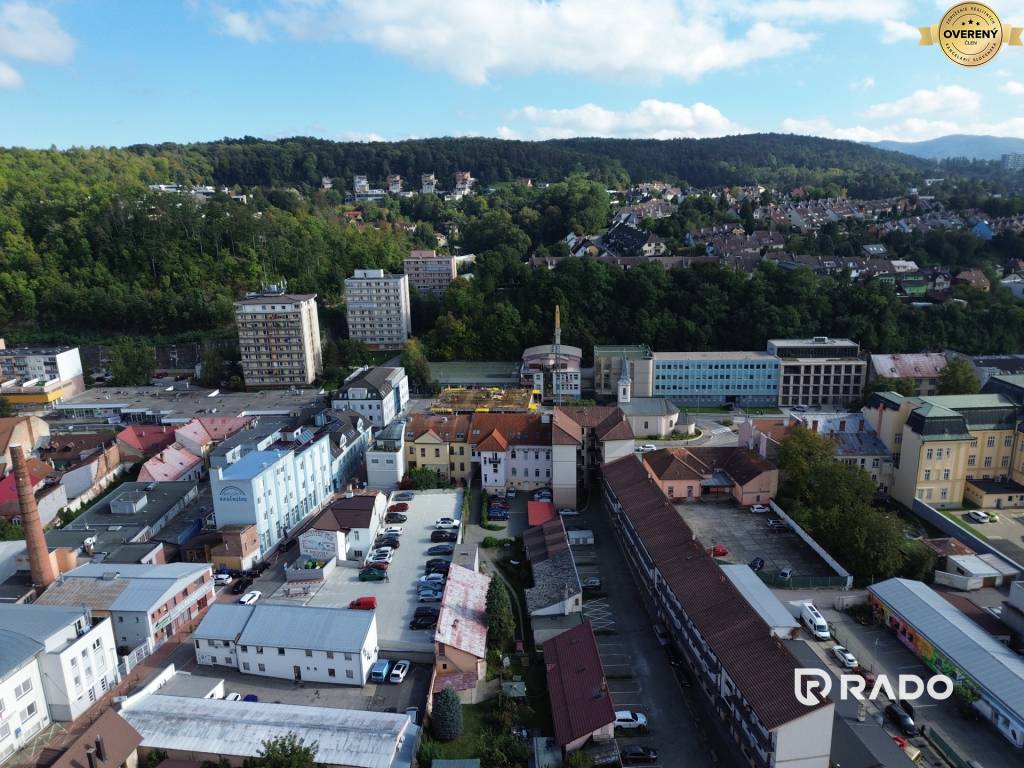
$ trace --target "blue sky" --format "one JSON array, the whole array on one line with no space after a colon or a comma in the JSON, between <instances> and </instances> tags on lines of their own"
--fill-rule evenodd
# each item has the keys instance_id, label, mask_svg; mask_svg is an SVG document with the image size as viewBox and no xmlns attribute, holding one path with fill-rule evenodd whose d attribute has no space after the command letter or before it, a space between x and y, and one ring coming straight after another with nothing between
<instances>
[{"instance_id":1,"label":"blue sky","mask_svg":"<svg viewBox=\"0 0 1024 768\"><path fill-rule=\"evenodd\" d=\"M918 140L955 132L1024 136L1024 48L1006 48L988 65L970 70L950 63L936 47L918 47L916 27L936 23L951 2L930 0L285 0L0 0L0 144L36 147L206 140L229 136L314 135L337 140L463 135L541 138L582 135L639 137L710 136L753 131L780 131L864 140ZM1024 0L990 0L1004 21L1024 25Z\"/></svg>"}]
</instances>

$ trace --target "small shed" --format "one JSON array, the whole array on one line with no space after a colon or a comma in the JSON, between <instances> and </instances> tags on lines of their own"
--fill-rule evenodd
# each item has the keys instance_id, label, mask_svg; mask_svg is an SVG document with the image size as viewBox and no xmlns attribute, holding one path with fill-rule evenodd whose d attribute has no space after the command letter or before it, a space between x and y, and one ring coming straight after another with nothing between
<instances>
[{"instance_id":1,"label":"small shed","mask_svg":"<svg viewBox=\"0 0 1024 768\"><path fill-rule=\"evenodd\" d=\"M568 539L570 546L592 546L595 544L593 531L587 529L582 530L567 530Z\"/></svg>"}]
</instances>

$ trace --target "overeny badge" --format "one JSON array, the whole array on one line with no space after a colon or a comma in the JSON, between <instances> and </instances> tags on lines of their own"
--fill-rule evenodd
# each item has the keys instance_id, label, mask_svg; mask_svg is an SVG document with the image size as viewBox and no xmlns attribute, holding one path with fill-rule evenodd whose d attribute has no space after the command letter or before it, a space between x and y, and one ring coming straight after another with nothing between
<instances>
[{"instance_id":1,"label":"overeny badge","mask_svg":"<svg viewBox=\"0 0 1024 768\"><path fill-rule=\"evenodd\" d=\"M952 61L963 66L972 67L983 65L995 57L1003 45L1020 46L1022 28L1003 25L996 13L986 5L976 2L964 2L953 6L944 15L939 24L920 28L920 45L938 44L945 55Z\"/></svg>"}]
</instances>

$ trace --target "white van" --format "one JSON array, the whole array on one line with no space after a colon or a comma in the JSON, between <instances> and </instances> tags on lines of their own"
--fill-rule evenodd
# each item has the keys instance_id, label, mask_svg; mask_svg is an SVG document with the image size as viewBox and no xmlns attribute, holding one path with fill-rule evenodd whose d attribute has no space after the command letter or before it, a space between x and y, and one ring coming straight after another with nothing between
<instances>
[{"instance_id":1,"label":"white van","mask_svg":"<svg viewBox=\"0 0 1024 768\"><path fill-rule=\"evenodd\" d=\"M826 621L815 606L809 602L805 602L801 609L800 620L808 631L818 640L828 640L831 636Z\"/></svg>"}]
</instances>

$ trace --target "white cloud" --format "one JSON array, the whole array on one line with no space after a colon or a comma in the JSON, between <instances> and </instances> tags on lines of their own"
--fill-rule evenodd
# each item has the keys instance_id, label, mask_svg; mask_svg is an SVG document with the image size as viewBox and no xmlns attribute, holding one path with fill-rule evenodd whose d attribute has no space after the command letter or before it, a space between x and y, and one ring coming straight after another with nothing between
<instances>
[{"instance_id":1,"label":"white cloud","mask_svg":"<svg viewBox=\"0 0 1024 768\"><path fill-rule=\"evenodd\" d=\"M252 43L267 39L268 35L263 21L244 11L232 11L225 9L218 9L217 14L223 26L223 30L227 35L240 38Z\"/></svg>"},{"instance_id":2,"label":"white cloud","mask_svg":"<svg viewBox=\"0 0 1024 768\"><path fill-rule=\"evenodd\" d=\"M505 125L502 125L497 127L496 133L499 138L511 140L517 140L521 138L521 136L519 132Z\"/></svg>"},{"instance_id":3,"label":"white cloud","mask_svg":"<svg viewBox=\"0 0 1024 768\"><path fill-rule=\"evenodd\" d=\"M910 40L919 40L920 37L918 28L904 21L896 19L886 19L882 21L883 28L882 41L889 44Z\"/></svg>"},{"instance_id":4,"label":"white cloud","mask_svg":"<svg viewBox=\"0 0 1024 768\"><path fill-rule=\"evenodd\" d=\"M0 53L14 58L43 63L61 63L70 59L75 49L75 40L63 30L57 17L48 10L19 0L0 4Z\"/></svg>"},{"instance_id":5,"label":"white cloud","mask_svg":"<svg viewBox=\"0 0 1024 768\"><path fill-rule=\"evenodd\" d=\"M675 77L692 80L715 70L733 69L807 48L814 36L811 32L794 30L766 19L743 22L730 18L704 0L631 0L564 0L545 2L534 0L484 0L438 3L434 0L392 0L386 3L358 0L278 0L270 9L246 15L243 29L265 34L273 27L296 39L357 41L410 60L425 67L444 70L466 83L481 84L498 73L558 72L622 78ZM726 30L739 27L736 35Z\"/></svg>"},{"instance_id":6,"label":"white cloud","mask_svg":"<svg viewBox=\"0 0 1024 768\"><path fill-rule=\"evenodd\" d=\"M856 141L879 141L883 140L906 141L922 141L951 134L987 135L1024 138L1024 118L1013 118L1002 121L990 122L980 121L958 122L947 120L932 120L911 117L904 120L880 127L866 127L861 125L849 127L837 127L826 118L816 118L804 120L789 118L782 121L781 127L785 132Z\"/></svg>"},{"instance_id":7,"label":"white cloud","mask_svg":"<svg viewBox=\"0 0 1024 768\"><path fill-rule=\"evenodd\" d=\"M961 86L940 86L934 90L921 89L906 97L890 102L879 103L869 107L864 114L869 118L890 118L905 115L915 115L939 112L954 114L973 113L979 111L981 104L981 96L976 92Z\"/></svg>"},{"instance_id":8,"label":"white cloud","mask_svg":"<svg viewBox=\"0 0 1024 768\"><path fill-rule=\"evenodd\" d=\"M850 88L854 90L868 90L873 89L876 83L875 78L868 76L855 81L850 84Z\"/></svg>"},{"instance_id":9,"label":"white cloud","mask_svg":"<svg viewBox=\"0 0 1024 768\"><path fill-rule=\"evenodd\" d=\"M772 0L762 1L754 0L750 2L731 5L737 17L745 15L768 19L798 21L816 24L826 22L856 21L865 22L874 22L903 17L910 13L911 3L906 0L857 0L853 2L840 2L836 0Z\"/></svg>"},{"instance_id":10,"label":"white cloud","mask_svg":"<svg viewBox=\"0 0 1024 768\"><path fill-rule=\"evenodd\" d=\"M586 136L665 139L685 137L696 138L741 133L746 130L722 114L718 109L700 102L687 106L672 102L649 99L641 102L633 110L615 111L590 103L575 108L551 109L528 106L510 115L511 121L525 123L523 131L507 126L500 127L496 133L503 138L519 137L527 132L531 138L541 139Z\"/></svg>"},{"instance_id":11,"label":"white cloud","mask_svg":"<svg viewBox=\"0 0 1024 768\"><path fill-rule=\"evenodd\" d=\"M0 60L0 89L12 89L20 87L23 82L22 78L19 72L9 65Z\"/></svg>"},{"instance_id":12,"label":"white cloud","mask_svg":"<svg viewBox=\"0 0 1024 768\"><path fill-rule=\"evenodd\" d=\"M1017 96L1024 95L1024 84L1016 81L1007 81L999 89L1008 94Z\"/></svg>"}]
</instances>

